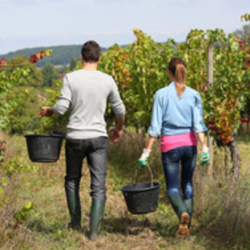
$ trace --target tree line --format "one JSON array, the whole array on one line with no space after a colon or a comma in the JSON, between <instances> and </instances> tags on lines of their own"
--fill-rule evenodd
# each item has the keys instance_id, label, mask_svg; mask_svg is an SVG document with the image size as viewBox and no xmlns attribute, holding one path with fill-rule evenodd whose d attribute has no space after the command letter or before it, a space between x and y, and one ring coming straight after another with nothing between
<instances>
[{"instance_id":1,"label":"tree line","mask_svg":"<svg viewBox=\"0 0 250 250\"><path fill-rule=\"evenodd\" d=\"M50 63L56 66L57 65L61 65L65 66L68 65L72 57L81 59L80 58L81 45L65 45L63 46L57 46L43 47L29 48L18 50L14 52L10 52L6 54L0 55L0 58L4 58L9 59L15 57L19 55L24 55L28 57L42 50L52 49L54 51L53 52L50 57L43 58L43 60L41 60L36 63L37 67L42 67L47 64ZM103 50L101 51L105 51L108 49L104 48L100 48Z\"/></svg>"}]
</instances>

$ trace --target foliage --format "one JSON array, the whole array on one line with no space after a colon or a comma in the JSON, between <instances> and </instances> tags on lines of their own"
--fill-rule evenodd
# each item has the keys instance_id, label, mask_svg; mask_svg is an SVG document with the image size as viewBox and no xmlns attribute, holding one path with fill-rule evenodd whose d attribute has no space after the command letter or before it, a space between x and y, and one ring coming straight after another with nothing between
<instances>
[{"instance_id":1,"label":"foliage","mask_svg":"<svg viewBox=\"0 0 250 250\"><path fill-rule=\"evenodd\" d=\"M56 72L60 74L63 74L68 72L69 71L69 67L65 66L61 66L63 67L55 67Z\"/></svg>"},{"instance_id":2,"label":"foliage","mask_svg":"<svg viewBox=\"0 0 250 250\"><path fill-rule=\"evenodd\" d=\"M212 134L215 139L220 139L224 145L232 141L232 134L238 127L240 123L240 110L243 110L249 97L248 84L250 76L250 72L245 66L245 62L247 58L245 47L240 46L231 33L227 35L221 30L191 30L186 39L185 43L177 44L172 38L165 44L156 43L151 37L146 35L140 30L134 29L136 40L131 44L124 48L115 44L102 54L102 59L99 64L98 69L112 75L117 83L122 98L126 107L126 125L135 127L145 133L150 123L154 94L157 90L166 86L170 83L166 68L169 61L172 57L179 57L183 58L187 65L187 75L186 84L200 92L203 101L204 111L204 118L206 125L212 129ZM214 74L214 83L211 87L207 81L207 50L208 46L213 46ZM49 90L50 95L48 103L54 105L60 93L58 89ZM107 109L106 117L113 119L114 115L109 105ZM77 68L82 67L79 62ZM114 120L110 119L108 124Z\"/></svg>"},{"instance_id":3,"label":"foliage","mask_svg":"<svg viewBox=\"0 0 250 250\"><path fill-rule=\"evenodd\" d=\"M23 67L23 65L17 64L17 66L15 62L10 62L8 63L3 57L0 61L0 129L2 129L6 127L8 123L8 115L9 113L17 103L16 100L8 99L7 98L8 93L11 88L12 88L14 84L20 84L24 85L27 81L28 76L31 70L27 67ZM33 55L28 59L32 63L34 63L41 59L45 56L49 56L51 54L52 50L49 50L45 51L41 51ZM16 66L18 67L13 67Z\"/></svg>"},{"instance_id":4,"label":"foliage","mask_svg":"<svg viewBox=\"0 0 250 250\"><path fill-rule=\"evenodd\" d=\"M7 161L2 164L0 164L0 170L1 176L4 176L5 175L7 177L2 177L0 183L0 195L1 207L3 208L8 200L8 196L4 196L4 186L5 188L8 184L8 180L9 181L13 174L15 174L27 171L37 171L37 167L26 163L22 157L15 157L7 160Z\"/></svg>"},{"instance_id":5,"label":"foliage","mask_svg":"<svg viewBox=\"0 0 250 250\"><path fill-rule=\"evenodd\" d=\"M8 209L14 212L7 219L0 221L0 235L1 249L107 249L111 250L118 249L195 249L199 250L216 249L250 249L248 230L250 222L250 212L248 208L250 203L249 190L249 172L248 163L250 158L249 151L249 140L238 144L242 156L243 172L240 178L239 185L234 197L228 199L227 193L228 184L220 170L225 168L223 159L224 153L215 147L217 152L214 165L216 166L213 181L208 184L205 169L196 168L193 179L195 196L194 210L192 220L190 237L184 241L176 239L175 234L178 228L178 219L167 198L162 169L159 149L161 140L157 140L150 157L156 158L157 162L151 163L154 180L161 183L158 208L156 212L143 215L133 215L128 212L125 201L120 188L128 183L141 150L138 146L142 146L139 142L141 137L137 138L134 128L131 137L125 132L117 143L110 143L109 157L106 184L108 195L106 202L101 234L102 238L93 242L88 240L89 230L89 210L91 205L90 188L89 184L90 178L87 162L83 162L81 186L79 190L82 203L82 212L83 216L81 222L83 229L81 234L68 230L67 225L70 218L68 211L62 184L64 179L65 159L65 152L61 151L61 156L58 162L51 164L40 164L37 172L28 171L23 173L20 183L20 188L15 188L15 196ZM25 155L26 149L22 147L24 151L20 152L20 145L22 145L23 137L15 136L15 140L11 139L11 143L15 144L11 149L10 155ZM29 212L25 220L16 220L16 215L28 201L34 203L34 210ZM138 177L133 181L140 182L151 180L147 169L138 169ZM8 145L10 140L6 138Z\"/></svg>"},{"instance_id":6,"label":"foliage","mask_svg":"<svg viewBox=\"0 0 250 250\"><path fill-rule=\"evenodd\" d=\"M232 140L231 134L238 128L240 121L239 109L243 109L249 94L247 87L250 72L244 68L244 61L247 55L245 51L240 49L239 44L230 33L227 38L223 31L218 29L214 30L209 30L205 32L201 30L191 30L186 39L186 44L176 44L173 40L169 40L167 44L157 44L153 40L138 29L134 29L134 33L137 39L133 44L123 48L116 46L112 47L102 55L102 60L99 65L101 70L113 75L118 85L127 110L127 125L135 125L143 131L149 126L154 93L160 88L164 87L170 83L166 68L171 57L179 57L183 58L187 65L188 69L186 84L200 92L203 101L204 109L204 117L207 125L210 121L216 120L215 126L220 135L214 133L215 139L220 139L225 144ZM209 87L207 81L207 49L209 45L213 45L214 49L214 85Z\"/></svg>"},{"instance_id":7,"label":"foliage","mask_svg":"<svg viewBox=\"0 0 250 250\"><path fill-rule=\"evenodd\" d=\"M34 117L36 116L42 104L46 99L44 94L38 90L32 87L18 86L14 86L16 87L11 89L8 94L8 98L16 100L16 104L12 109L8 116L9 122L8 127L4 130L11 134L17 133L18 134L23 134L29 121Z\"/></svg>"},{"instance_id":8,"label":"foliage","mask_svg":"<svg viewBox=\"0 0 250 250\"><path fill-rule=\"evenodd\" d=\"M6 70L6 67L8 67L9 72L12 73L16 67L19 67L20 69L25 68L29 69L29 75L27 78L27 79L23 84L23 86L27 86L40 87L42 86L42 76L41 71L37 69L36 64L30 62L27 56L20 55L16 55L18 56L8 59L6 59L7 63L7 64L4 70Z\"/></svg>"},{"instance_id":9,"label":"foliage","mask_svg":"<svg viewBox=\"0 0 250 250\"><path fill-rule=\"evenodd\" d=\"M16 104L16 101L12 99L7 99L7 95L10 88L15 84L21 84L25 83L26 80L29 73L30 72L28 68L22 68L24 69L16 68L10 71L7 67L7 69L1 70L0 73L0 129L5 129L9 121L8 117L9 113L13 108Z\"/></svg>"},{"instance_id":10,"label":"foliage","mask_svg":"<svg viewBox=\"0 0 250 250\"><path fill-rule=\"evenodd\" d=\"M11 88L15 85L20 84L24 85L26 82L31 69L23 66L27 63L22 64L19 60L21 58L18 58L17 63L15 60L11 60L7 61L4 58L0 60L0 129L5 129L9 122L9 113L16 107L22 103L21 98L19 101L15 99L7 98L9 92ZM17 157L10 158L4 163L4 156L5 146L4 142L0 137L0 172L1 176L0 185L0 195L1 209L3 209L8 201L8 197L5 191L9 184L9 179L11 179L12 175L23 171L36 169L37 168L24 162L23 158ZM42 59L44 55L50 55L52 51L41 51L33 55L29 59L30 63L34 63L38 60ZM25 211L22 209L19 216L20 219L25 219L26 214L30 211L31 207L24 207Z\"/></svg>"},{"instance_id":11,"label":"foliage","mask_svg":"<svg viewBox=\"0 0 250 250\"><path fill-rule=\"evenodd\" d=\"M41 51L31 56L29 59L25 56L18 55L14 58L10 59L2 59L1 62L5 62L0 70L0 83L2 75L2 88L0 91L0 100L2 97L2 105L0 105L0 109L2 114L1 120L2 124L1 128L11 133L23 133L25 126L30 118L35 115L38 110L38 104L41 100L40 92L36 88L40 88L42 84L42 75L40 71L36 68L35 62L41 59L45 56L49 56L52 53L51 49L46 51ZM37 109L35 112L35 108Z\"/></svg>"},{"instance_id":12,"label":"foliage","mask_svg":"<svg viewBox=\"0 0 250 250\"><path fill-rule=\"evenodd\" d=\"M243 25L243 28L242 29L238 29L236 30L232 33L234 37L238 38L246 43L248 43L250 46L250 24L246 24L248 25Z\"/></svg>"},{"instance_id":13,"label":"foliage","mask_svg":"<svg viewBox=\"0 0 250 250\"><path fill-rule=\"evenodd\" d=\"M18 221L20 222L24 222L26 221L28 216L31 210L32 211L34 208L34 204L31 202L27 202L16 214L16 216L15 216Z\"/></svg>"},{"instance_id":14,"label":"foliage","mask_svg":"<svg viewBox=\"0 0 250 250\"><path fill-rule=\"evenodd\" d=\"M124 101L126 108L126 121L127 125L132 125L132 124L138 128L142 128L146 129L149 125L154 94L157 90L166 84L167 74L164 70L170 57L174 50L172 39L166 44L157 44L150 37L146 37L141 31L134 29L134 32L137 39L133 44L129 45L125 48L121 48L116 45L112 47L105 53L104 53L101 61L99 65L99 69L112 75L117 83L120 90L121 96ZM107 113L111 112L110 108Z\"/></svg>"},{"instance_id":15,"label":"foliage","mask_svg":"<svg viewBox=\"0 0 250 250\"><path fill-rule=\"evenodd\" d=\"M241 21L245 20L246 21L250 21L250 14L246 13L246 14L241 16Z\"/></svg>"},{"instance_id":16,"label":"foliage","mask_svg":"<svg viewBox=\"0 0 250 250\"><path fill-rule=\"evenodd\" d=\"M232 133L237 130L240 124L240 110L244 110L248 96L249 98L249 91L247 86L250 72L245 68L244 61L247 55L245 51L239 49L239 45L231 34L227 37L222 32L220 38L217 34L216 38L218 45L214 50L214 73L214 83L203 96L203 99L205 111L205 119L208 126L210 122L214 120L217 131L213 130L215 139L220 139L224 145L232 141Z\"/></svg>"},{"instance_id":17,"label":"foliage","mask_svg":"<svg viewBox=\"0 0 250 250\"><path fill-rule=\"evenodd\" d=\"M77 64L77 61L73 56L70 61L70 64L69 68L71 71L75 69L73 68L75 68Z\"/></svg>"},{"instance_id":18,"label":"foliage","mask_svg":"<svg viewBox=\"0 0 250 250\"><path fill-rule=\"evenodd\" d=\"M54 115L48 119L49 118L44 117L42 121L43 127L42 129L41 127L41 131L46 131L51 133L51 132L55 131L60 132L65 134L66 132L66 124L68 123L69 111L69 110L62 116ZM46 106L53 107L57 100L59 99L61 87L61 80L56 80L58 81L55 81L53 88L47 88L46 90L46 94L47 100L44 105Z\"/></svg>"},{"instance_id":19,"label":"foliage","mask_svg":"<svg viewBox=\"0 0 250 250\"><path fill-rule=\"evenodd\" d=\"M54 83L54 79L55 80L59 78L54 67L51 63L49 63L44 66L43 66L42 70L43 78L43 87L52 87Z\"/></svg>"}]
</instances>

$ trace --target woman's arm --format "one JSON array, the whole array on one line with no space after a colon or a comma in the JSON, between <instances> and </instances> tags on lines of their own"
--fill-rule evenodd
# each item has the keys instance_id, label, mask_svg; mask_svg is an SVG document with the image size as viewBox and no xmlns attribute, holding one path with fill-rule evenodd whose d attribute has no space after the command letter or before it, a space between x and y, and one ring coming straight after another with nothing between
<instances>
[{"instance_id":1,"label":"woman's arm","mask_svg":"<svg viewBox=\"0 0 250 250\"><path fill-rule=\"evenodd\" d=\"M146 148L144 148L141 156L139 160L139 166L144 167L147 165L147 160L151 152L151 149L156 138L153 137L149 135L148 143L147 144Z\"/></svg>"},{"instance_id":2,"label":"woman's arm","mask_svg":"<svg viewBox=\"0 0 250 250\"><path fill-rule=\"evenodd\" d=\"M197 136L200 143L202 147L206 146L206 140L205 133L203 132L199 132L201 133L197 133Z\"/></svg>"},{"instance_id":3,"label":"woman's arm","mask_svg":"<svg viewBox=\"0 0 250 250\"><path fill-rule=\"evenodd\" d=\"M201 133L197 133L197 136L202 148L202 152L199 162L202 165L206 165L209 161L210 160L209 149L206 145L206 140L205 133L203 132L199 132Z\"/></svg>"},{"instance_id":4,"label":"woman's arm","mask_svg":"<svg viewBox=\"0 0 250 250\"><path fill-rule=\"evenodd\" d=\"M149 135L148 143L147 144L146 148L147 150L151 150L153 145L156 138L153 137Z\"/></svg>"}]
</instances>

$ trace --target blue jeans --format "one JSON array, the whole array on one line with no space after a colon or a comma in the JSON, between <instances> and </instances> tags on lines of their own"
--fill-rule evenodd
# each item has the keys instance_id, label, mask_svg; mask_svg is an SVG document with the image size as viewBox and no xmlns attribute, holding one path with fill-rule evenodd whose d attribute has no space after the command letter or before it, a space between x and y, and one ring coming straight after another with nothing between
<instances>
[{"instance_id":1,"label":"blue jeans","mask_svg":"<svg viewBox=\"0 0 250 250\"><path fill-rule=\"evenodd\" d=\"M181 172L181 187L183 194L183 199L193 199L193 192L192 183L193 171L194 171L197 154L197 146L186 146L184 147L177 148L166 152L162 152L162 160L167 188L168 197L170 197L174 194L180 195L179 192L179 163L181 162L182 169Z\"/></svg>"},{"instance_id":2,"label":"blue jeans","mask_svg":"<svg viewBox=\"0 0 250 250\"><path fill-rule=\"evenodd\" d=\"M86 157L90 172L91 176L91 183L90 187L92 191L91 193L92 199L97 200L106 200L106 189L105 185L106 173L107 172L106 167L107 158L108 150L108 139L105 137L98 137L100 138L87 139L83 140L71 139L67 139L66 144L65 150L66 154L66 165L65 188L66 192L75 193L79 193L79 185L82 174L82 166L84 158Z\"/></svg>"}]
</instances>

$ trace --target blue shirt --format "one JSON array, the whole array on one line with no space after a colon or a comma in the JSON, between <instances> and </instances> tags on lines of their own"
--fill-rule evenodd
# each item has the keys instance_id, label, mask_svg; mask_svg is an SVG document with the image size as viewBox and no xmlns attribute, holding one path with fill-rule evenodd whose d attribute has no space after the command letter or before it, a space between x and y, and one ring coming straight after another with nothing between
<instances>
[{"instance_id":1,"label":"blue shirt","mask_svg":"<svg viewBox=\"0 0 250 250\"><path fill-rule=\"evenodd\" d=\"M148 130L149 135L156 138L162 135L175 135L187 133L194 131L196 133L208 131L203 121L203 114L201 97L199 93L193 89L185 85L185 89L180 99L176 91L175 82L173 82L168 86L163 88L157 91L154 98L153 108L151 120L151 124Z\"/></svg>"}]
</instances>

